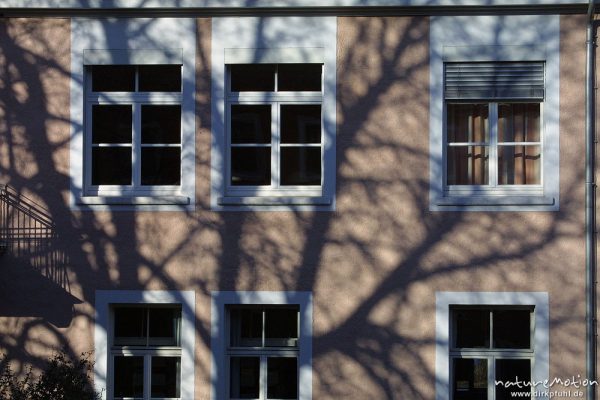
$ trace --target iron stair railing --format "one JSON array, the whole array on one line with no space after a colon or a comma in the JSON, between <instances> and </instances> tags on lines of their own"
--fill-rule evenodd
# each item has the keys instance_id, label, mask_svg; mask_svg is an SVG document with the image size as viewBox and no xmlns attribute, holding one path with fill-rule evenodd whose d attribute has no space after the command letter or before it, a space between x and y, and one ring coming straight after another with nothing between
<instances>
[{"instance_id":1,"label":"iron stair railing","mask_svg":"<svg viewBox=\"0 0 600 400\"><path fill-rule=\"evenodd\" d=\"M19 193L12 187L8 185L0 185L0 252L4 253L8 251L14 250L18 251L25 244L38 244L50 241L56 237L56 232L55 225L48 210L33 200Z\"/></svg>"}]
</instances>

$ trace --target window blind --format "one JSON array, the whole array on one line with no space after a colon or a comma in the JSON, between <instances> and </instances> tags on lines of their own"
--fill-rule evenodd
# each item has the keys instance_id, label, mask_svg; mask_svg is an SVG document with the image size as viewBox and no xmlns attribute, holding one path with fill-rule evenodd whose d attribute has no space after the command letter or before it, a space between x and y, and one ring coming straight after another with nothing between
<instances>
[{"instance_id":1,"label":"window blind","mask_svg":"<svg viewBox=\"0 0 600 400\"><path fill-rule=\"evenodd\" d=\"M544 100L544 62L450 62L444 64L444 81L445 99L456 100L497 99L534 100Z\"/></svg>"}]
</instances>

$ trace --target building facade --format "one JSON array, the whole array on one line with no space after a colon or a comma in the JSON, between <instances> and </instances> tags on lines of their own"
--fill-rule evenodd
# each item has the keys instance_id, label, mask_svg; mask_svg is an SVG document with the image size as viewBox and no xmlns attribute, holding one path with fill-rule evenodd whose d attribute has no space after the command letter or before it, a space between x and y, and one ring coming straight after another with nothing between
<instances>
[{"instance_id":1,"label":"building facade","mask_svg":"<svg viewBox=\"0 0 600 400\"><path fill-rule=\"evenodd\" d=\"M0 183L7 185L2 192L3 253L0 257L0 350L18 371L31 364L38 368L58 348L72 355L93 350L95 387L107 398L251 399L503 399L526 394L589 399L586 335L586 201L586 2L564 0L468 2L289 2L96 2L6 2L0 25ZM500 381L542 382L563 379L549 387L505 387Z\"/></svg>"}]
</instances>

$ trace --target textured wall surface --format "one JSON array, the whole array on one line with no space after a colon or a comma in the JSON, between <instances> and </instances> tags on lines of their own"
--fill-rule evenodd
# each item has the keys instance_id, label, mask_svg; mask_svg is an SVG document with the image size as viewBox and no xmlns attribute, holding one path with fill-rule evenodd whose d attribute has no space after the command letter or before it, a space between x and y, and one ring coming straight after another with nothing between
<instances>
[{"instance_id":1,"label":"textured wall surface","mask_svg":"<svg viewBox=\"0 0 600 400\"><path fill-rule=\"evenodd\" d=\"M58 239L47 250L58 256L50 268L31 268L31 254L5 255L0 261L0 351L17 360L27 360L37 366L54 349L65 345L73 354L93 349L93 297L96 289L175 289L196 290L197 332L196 398L207 398L210 392L210 292L216 290L297 290L314 292L313 387L314 399L433 399L435 368L435 291L547 291L550 298L551 377L584 374L584 240L583 234L584 146L583 142L585 27L582 17L561 17L560 212L428 212L429 174L429 22L427 18L394 17L378 18L344 17L338 19L337 210L333 212L210 212L210 19L198 19L196 170L196 212L73 212L68 208L69 20L0 20L0 182L8 183L48 208L57 226Z\"/></svg>"}]
</instances>

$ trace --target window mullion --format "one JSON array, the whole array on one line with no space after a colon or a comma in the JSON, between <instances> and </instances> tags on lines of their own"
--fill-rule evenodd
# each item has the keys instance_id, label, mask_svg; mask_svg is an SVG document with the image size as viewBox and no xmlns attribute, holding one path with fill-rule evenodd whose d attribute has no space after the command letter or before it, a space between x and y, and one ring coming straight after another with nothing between
<instances>
[{"instance_id":1,"label":"window mullion","mask_svg":"<svg viewBox=\"0 0 600 400\"><path fill-rule=\"evenodd\" d=\"M498 115L498 103L494 102L490 103L489 114L489 118L488 127L490 135L489 158L489 169L490 183L491 187L498 187Z\"/></svg>"},{"instance_id":2,"label":"window mullion","mask_svg":"<svg viewBox=\"0 0 600 400\"><path fill-rule=\"evenodd\" d=\"M151 371L151 355L146 353L144 356L144 372L143 387L143 391L144 399L150 399L151 393L150 387Z\"/></svg>"},{"instance_id":3,"label":"window mullion","mask_svg":"<svg viewBox=\"0 0 600 400\"><path fill-rule=\"evenodd\" d=\"M488 398L491 400L495 400L495 356L490 356L492 357L487 357L488 367ZM493 323L494 319L494 315L493 310L489 310L489 335L490 344L489 348L492 349L494 348L494 340L493 331L494 325Z\"/></svg>"},{"instance_id":4,"label":"window mullion","mask_svg":"<svg viewBox=\"0 0 600 400\"><path fill-rule=\"evenodd\" d=\"M260 355L259 376L259 399L266 399L267 395L267 359L265 354ZM262 338L262 348L264 349L266 346L266 309L262 308L262 330L261 334Z\"/></svg>"},{"instance_id":5,"label":"window mullion","mask_svg":"<svg viewBox=\"0 0 600 400\"><path fill-rule=\"evenodd\" d=\"M133 125L132 140L132 163L133 185L137 190L141 185L141 104L138 102L134 102L133 105L133 118L132 118L134 126Z\"/></svg>"},{"instance_id":6,"label":"window mullion","mask_svg":"<svg viewBox=\"0 0 600 400\"><path fill-rule=\"evenodd\" d=\"M487 357L488 369L488 398L491 400L495 400L495 358L496 357L492 356L491 357Z\"/></svg>"},{"instance_id":7,"label":"window mullion","mask_svg":"<svg viewBox=\"0 0 600 400\"><path fill-rule=\"evenodd\" d=\"M263 354L260 357L260 365L259 372L260 370L259 377L260 375L259 382L259 388L260 386L259 395L259 399L263 400L267 398L267 356Z\"/></svg>"},{"instance_id":8,"label":"window mullion","mask_svg":"<svg viewBox=\"0 0 600 400\"><path fill-rule=\"evenodd\" d=\"M272 135L271 142L271 183L273 187L278 188L280 187L280 181L281 147L280 123L279 119L280 113L280 102L275 102L271 104L271 131Z\"/></svg>"}]
</instances>

